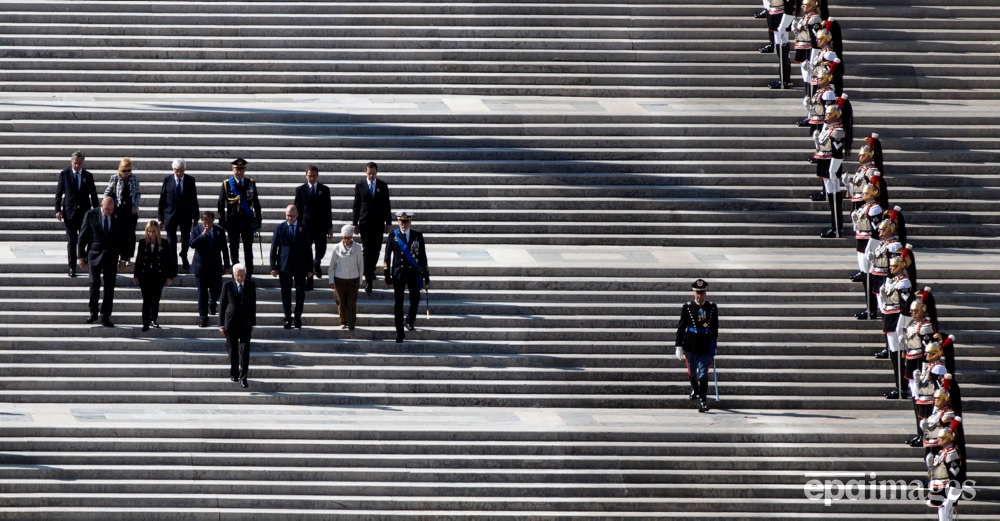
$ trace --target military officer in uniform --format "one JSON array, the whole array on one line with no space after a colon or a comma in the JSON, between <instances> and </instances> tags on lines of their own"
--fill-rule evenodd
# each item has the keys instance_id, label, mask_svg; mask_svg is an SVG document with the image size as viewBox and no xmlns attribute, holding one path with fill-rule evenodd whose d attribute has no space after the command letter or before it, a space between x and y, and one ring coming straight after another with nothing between
<instances>
[{"instance_id":1,"label":"military officer in uniform","mask_svg":"<svg viewBox=\"0 0 1000 521\"><path fill-rule=\"evenodd\" d=\"M693 302L688 302L682 306L676 334L675 351L677 358L686 360L687 372L692 389L689 396L691 400L700 399L699 412L705 413L709 410L707 403L708 369L714 363L718 334L718 314L716 304L706 300L708 283L702 279L698 279L692 284Z\"/></svg>"},{"instance_id":2,"label":"military officer in uniform","mask_svg":"<svg viewBox=\"0 0 1000 521\"><path fill-rule=\"evenodd\" d=\"M410 331L414 330L421 289L429 286L429 276L424 239L421 232L414 230L410 227L413 212L396 212L399 227L389 234L385 247L384 266L384 274L386 283L394 288L395 300L394 312L397 335L396 342L401 343L405 337L404 328ZM408 289L410 306L404 322L403 306L404 302L404 293Z\"/></svg>"},{"instance_id":3,"label":"military officer in uniform","mask_svg":"<svg viewBox=\"0 0 1000 521\"><path fill-rule=\"evenodd\" d=\"M242 158L238 158L232 162L232 176L222 183L218 204L218 210L220 217L220 224L226 231L228 236L231 260L235 264L240 262L239 247L242 240L244 255L244 264L247 270L247 278L252 277L254 261L252 248L255 234L261 227L262 217L259 196L254 180L245 176L247 161Z\"/></svg>"}]
</instances>

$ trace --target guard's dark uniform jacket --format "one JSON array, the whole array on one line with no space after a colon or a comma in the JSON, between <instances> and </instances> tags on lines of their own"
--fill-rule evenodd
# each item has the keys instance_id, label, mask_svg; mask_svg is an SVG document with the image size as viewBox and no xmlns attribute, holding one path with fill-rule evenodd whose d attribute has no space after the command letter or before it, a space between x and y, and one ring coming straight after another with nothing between
<instances>
[{"instance_id":1,"label":"guard's dark uniform jacket","mask_svg":"<svg viewBox=\"0 0 1000 521\"><path fill-rule=\"evenodd\" d=\"M718 313L716 304L707 300L701 307L694 302L688 302L682 306L676 337L676 345L682 346L684 351L699 355L711 354L712 346L716 343L718 336Z\"/></svg>"}]
</instances>

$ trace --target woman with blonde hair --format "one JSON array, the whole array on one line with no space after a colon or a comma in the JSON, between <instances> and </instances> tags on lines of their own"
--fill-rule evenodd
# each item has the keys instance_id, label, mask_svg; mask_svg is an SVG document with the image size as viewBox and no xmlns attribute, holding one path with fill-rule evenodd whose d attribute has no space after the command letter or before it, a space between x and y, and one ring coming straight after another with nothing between
<instances>
[{"instance_id":1,"label":"woman with blonde hair","mask_svg":"<svg viewBox=\"0 0 1000 521\"><path fill-rule=\"evenodd\" d=\"M127 253L127 259L134 257L136 241L135 236L135 230L138 219L139 204L141 196L138 178L132 175L132 163L130 158L123 158L120 162L117 173L111 177L103 195L112 197L115 202L116 210L125 224L125 229L130 229L132 233L127 233L125 238L127 242L122 250Z\"/></svg>"},{"instance_id":2,"label":"woman with blonde hair","mask_svg":"<svg viewBox=\"0 0 1000 521\"><path fill-rule=\"evenodd\" d=\"M342 241L333 247L328 273L330 281L330 288L334 290L340 319L340 327L351 331L355 330L357 315L357 298L364 270L362 245L353 241L354 226L349 224L342 227Z\"/></svg>"},{"instance_id":3,"label":"woman with blonde hair","mask_svg":"<svg viewBox=\"0 0 1000 521\"><path fill-rule=\"evenodd\" d=\"M162 239L157 221L151 220L146 224L144 236L139 242L138 255L135 264L133 283L139 285L142 296L142 331L148 331L151 325L159 330L158 317L159 304L164 285L171 285L177 269L176 262L172 249L166 241Z\"/></svg>"}]
</instances>

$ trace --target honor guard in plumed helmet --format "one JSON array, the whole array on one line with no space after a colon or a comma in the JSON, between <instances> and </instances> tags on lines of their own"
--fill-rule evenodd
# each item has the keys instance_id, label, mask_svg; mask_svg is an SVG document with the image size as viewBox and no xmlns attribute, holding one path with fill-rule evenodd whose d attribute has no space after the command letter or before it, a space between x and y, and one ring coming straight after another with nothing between
<instances>
[{"instance_id":1,"label":"honor guard in plumed helmet","mask_svg":"<svg viewBox=\"0 0 1000 521\"><path fill-rule=\"evenodd\" d=\"M822 130L814 133L814 139L816 150L813 157L817 160L817 177L822 179L831 215L831 228L821 234L821 238L841 238L842 214L840 191L842 172L842 164L846 154L850 153L851 132L842 120L843 113L848 109L846 93L838 99L837 103L826 108L825 121Z\"/></svg>"},{"instance_id":2,"label":"honor guard in plumed helmet","mask_svg":"<svg viewBox=\"0 0 1000 521\"><path fill-rule=\"evenodd\" d=\"M964 445L959 442L962 418L957 416L951 420L950 425L941 428L933 435L937 439L939 448L928 452L925 457L929 479L926 486L930 492L926 505L937 510L938 521L954 521L955 517L954 505L963 495L963 485L966 477L964 451Z\"/></svg>"},{"instance_id":3,"label":"honor guard in plumed helmet","mask_svg":"<svg viewBox=\"0 0 1000 521\"><path fill-rule=\"evenodd\" d=\"M904 384L903 371L905 366L903 358L903 349L899 339L899 325L902 307L906 307L908 313L909 301L911 294L911 284L906 274L907 257L901 256L892 256L890 260L890 274L886 278L879 291L879 300L883 318L883 332L886 337L886 342L893 368L895 389L885 394L887 399L897 399L902 397L908 389Z\"/></svg>"},{"instance_id":4,"label":"honor guard in plumed helmet","mask_svg":"<svg viewBox=\"0 0 1000 521\"><path fill-rule=\"evenodd\" d=\"M949 372L939 379L939 383L940 387L934 392L933 397L934 401L931 414L922 420L921 425L923 436L923 447L936 447L939 443L937 436L939 429L948 425L956 415L951 406L949 388L953 380L952 376Z\"/></svg>"},{"instance_id":5,"label":"honor guard in plumed helmet","mask_svg":"<svg viewBox=\"0 0 1000 521\"><path fill-rule=\"evenodd\" d=\"M863 175L856 175L847 183L852 192L852 197L860 189L862 200L858 206L850 213L855 233L856 254L859 271L850 277L853 282L862 282L866 305L864 310L854 314L857 319L875 319L877 312L874 294L875 280L872 276L872 254L879 244L878 240L872 239L883 216L883 211L876 199L879 193L877 171L875 176L867 178Z\"/></svg>"}]
</instances>

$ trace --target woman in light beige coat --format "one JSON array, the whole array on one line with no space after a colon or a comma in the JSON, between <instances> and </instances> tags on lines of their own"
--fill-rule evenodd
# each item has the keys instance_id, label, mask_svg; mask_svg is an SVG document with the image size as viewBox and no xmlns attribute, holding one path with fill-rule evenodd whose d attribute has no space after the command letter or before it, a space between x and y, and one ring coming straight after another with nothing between
<instances>
[{"instance_id":1,"label":"woman in light beige coat","mask_svg":"<svg viewBox=\"0 0 1000 521\"><path fill-rule=\"evenodd\" d=\"M357 299L364 271L362 245L353 241L354 230L352 225L345 225L342 229L342 240L332 248L328 274L331 282L329 287L334 290L340 319L340 328L353 331L356 325L357 311Z\"/></svg>"}]
</instances>

